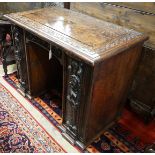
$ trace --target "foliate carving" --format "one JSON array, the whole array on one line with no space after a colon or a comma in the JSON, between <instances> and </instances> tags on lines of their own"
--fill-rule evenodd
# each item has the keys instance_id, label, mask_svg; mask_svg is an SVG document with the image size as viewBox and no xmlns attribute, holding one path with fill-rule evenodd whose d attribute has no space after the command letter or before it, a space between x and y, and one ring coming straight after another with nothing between
<instances>
[{"instance_id":1,"label":"foliate carving","mask_svg":"<svg viewBox=\"0 0 155 155\"><path fill-rule=\"evenodd\" d=\"M26 63L25 54L24 50L25 52L23 41L23 33L22 29L19 28L15 26L13 26L12 29L13 38L14 42L14 53L17 65L18 74L21 87L22 87L22 90L23 88L25 93L26 90L26 78L24 74L26 73Z\"/></svg>"},{"instance_id":2,"label":"foliate carving","mask_svg":"<svg viewBox=\"0 0 155 155\"><path fill-rule=\"evenodd\" d=\"M81 90L82 79L83 73L83 64L80 62L73 60L71 60L68 66L68 84L67 99L66 104L70 110L67 112L69 112L69 116L67 120L66 124L71 131L76 135L77 129L78 119L77 121L78 115L77 117L80 104Z\"/></svg>"},{"instance_id":3,"label":"foliate carving","mask_svg":"<svg viewBox=\"0 0 155 155\"><path fill-rule=\"evenodd\" d=\"M14 27L13 28L14 42L14 48L15 52L14 50L16 60L18 64L21 60L21 52L20 41L19 36L20 34L18 28Z\"/></svg>"}]
</instances>

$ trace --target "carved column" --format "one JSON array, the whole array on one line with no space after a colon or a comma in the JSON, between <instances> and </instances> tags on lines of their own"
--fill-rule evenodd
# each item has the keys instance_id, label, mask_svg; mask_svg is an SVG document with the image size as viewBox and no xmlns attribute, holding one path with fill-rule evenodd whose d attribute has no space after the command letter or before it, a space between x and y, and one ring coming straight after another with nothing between
<instances>
[{"instance_id":1,"label":"carved column","mask_svg":"<svg viewBox=\"0 0 155 155\"><path fill-rule=\"evenodd\" d=\"M14 46L14 52L17 65L17 69L19 81L20 83L20 87L25 94L27 90L27 70L25 50L24 41L24 34L23 30L17 27L13 26L12 29L13 36Z\"/></svg>"},{"instance_id":2,"label":"carved column","mask_svg":"<svg viewBox=\"0 0 155 155\"><path fill-rule=\"evenodd\" d=\"M78 126L78 115L80 103L81 91L82 78L83 74L83 68L82 70L83 64L80 62L76 61L72 59L69 61L68 68L68 87L67 91L66 108L66 125L68 129L72 134L73 137L75 138L77 134Z\"/></svg>"},{"instance_id":3,"label":"carved column","mask_svg":"<svg viewBox=\"0 0 155 155\"><path fill-rule=\"evenodd\" d=\"M84 149L84 145L83 144L85 141L85 135L86 129L85 125L87 121L87 116L89 108L88 107L90 100L92 82L93 68L84 62L81 61L77 59L72 58L65 54L64 59L64 68L63 75L64 73L63 96L63 101L62 105L63 109L63 121L62 126L59 126L60 130L62 130L62 135L71 143L78 146L82 149Z\"/></svg>"}]
</instances>

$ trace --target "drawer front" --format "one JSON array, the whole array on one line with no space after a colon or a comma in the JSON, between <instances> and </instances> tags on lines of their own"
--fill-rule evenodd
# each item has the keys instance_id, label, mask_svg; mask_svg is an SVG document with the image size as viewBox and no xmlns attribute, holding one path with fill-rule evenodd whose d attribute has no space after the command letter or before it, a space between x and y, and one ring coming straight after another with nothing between
<instances>
[{"instance_id":1,"label":"drawer front","mask_svg":"<svg viewBox=\"0 0 155 155\"><path fill-rule=\"evenodd\" d=\"M24 33L23 29L20 28L16 26L12 26L13 44L14 42L14 52L17 65L18 78L19 78L20 85L25 92L28 90L28 85L27 72L26 57L25 50L24 37Z\"/></svg>"},{"instance_id":2,"label":"drawer front","mask_svg":"<svg viewBox=\"0 0 155 155\"><path fill-rule=\"evenodd\" d=\"M85 130L85 126L87 110L89 105L90 94L91 84L91 69L85 64L84 63L74 59L67 57L66 60L64 68L64 90L65 94L64 92L63 115L64 113L63 120L63 124L66 129L66 131L73 139L77 141L80 139L80 141L84 141Z\"/></svg>"}]
</instances>

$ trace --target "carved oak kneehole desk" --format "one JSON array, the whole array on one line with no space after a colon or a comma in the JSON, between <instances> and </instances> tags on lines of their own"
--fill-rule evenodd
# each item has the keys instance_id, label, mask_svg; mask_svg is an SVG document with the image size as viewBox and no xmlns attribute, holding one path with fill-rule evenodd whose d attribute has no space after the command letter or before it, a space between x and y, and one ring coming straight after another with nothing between
<instances>
[{"instance_id":1,"label":"carved oak kneehole desk","mask_svg":"<svg viewBox=\"0 0 155 155\"><path fill-rule=\"evenodd\" d=\"M86 15L62 8L53 7L5 15L5 17L13 23L12 30L14 42L16 60L21 91L28 96L33 97L42 94L47 90L49 86L59 91L62 95L62 113L63 121L60 127L63 136L72 143L84 148L88 145L118 118L121 112L123 105L132 77L140 56L142 46L147 37L141 33L94 18Z\"/></svg>"}]
</instances>

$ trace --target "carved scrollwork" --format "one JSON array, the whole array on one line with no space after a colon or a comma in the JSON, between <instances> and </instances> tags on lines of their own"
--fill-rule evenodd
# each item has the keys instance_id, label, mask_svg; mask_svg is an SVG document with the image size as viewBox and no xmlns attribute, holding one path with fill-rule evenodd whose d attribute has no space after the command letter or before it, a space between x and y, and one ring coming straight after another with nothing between
<instances>
[{"instance_id":1,"label":"carved scrollwork","mask_svg":"<svg viewBox=\"0 0 155 155\"><path fill-rule=\"evenodd\" d=\"M70 116L66 122L66 126L67 125L69 130L72 131L76 136L77 129L78 119L77 121L78 110L80 105L81 89L82 80L83 70L83 64L80 62L73 60L71 60L69 65L68 66L68 76L69 74L68 83L68 87L67 98L67 102L66 104L71 107L68 109L72 109L69 111L70 115Z\"/></svg>"},{"instance_id":2,"label":"carved scrollwork","mask_svg":"<svg viewBox=\"0 0 155 155\"><path fill-rule=\"evenodd\" d=\"M79 63L75 61L73 61L72 60L71 65L68 66L68 68L70 73L69 80L68 86L69 84L68 94L67 98L73 106L78 106L80 102L80 93L81 85L82 69L82 63Z\"/></svg>"}]
</instances>

